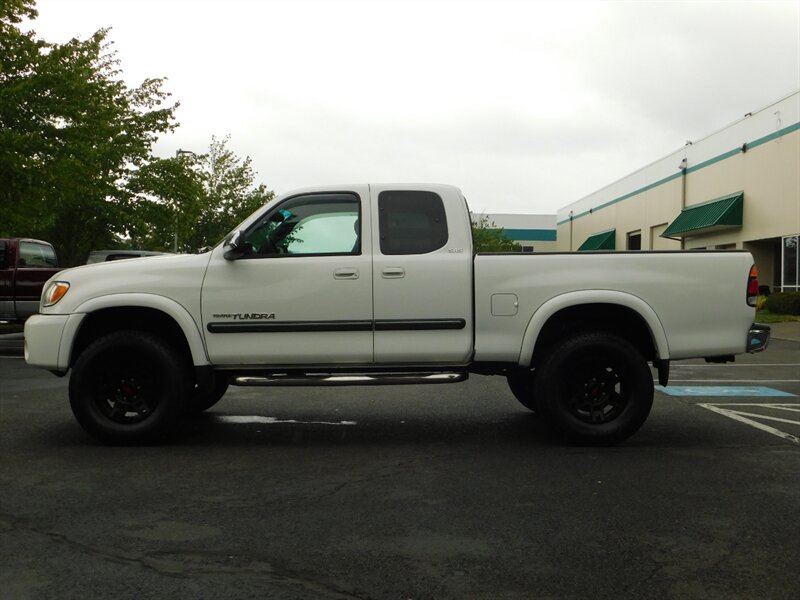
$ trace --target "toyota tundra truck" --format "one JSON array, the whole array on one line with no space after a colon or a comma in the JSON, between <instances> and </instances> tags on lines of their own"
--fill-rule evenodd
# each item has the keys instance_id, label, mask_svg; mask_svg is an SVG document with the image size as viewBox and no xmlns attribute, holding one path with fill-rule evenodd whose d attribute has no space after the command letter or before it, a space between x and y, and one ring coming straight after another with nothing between
<instances>
[{"instance_id":1,"label":"toyota tundra truck","mask_svg":"<svg viewBox=\"0 0 800 600\"><path fill-rule=\"evenodd\" d=\"M699 357L716 362L732 361L737 354L765 349L770 329L753 323L759 281L749 252L634 252L473 254L469 206L459 189L445 185L390 185L382 184L304 189L283 195L253 214L213 249L202 254L155 257L84 266L60 272L46 284L39 311L25 326L26 362L64 376L70 370L69 399L75 418L88 433L104 443L129 444L161 440L186 414L206 410L220 400L230 384L274 386L453 383L465 380L470 373L504 375L514 396L567 438L582 443L617 444L640 429L651 409L655 379L666 386L672 361Z\"/></svg>"}]
</instances>

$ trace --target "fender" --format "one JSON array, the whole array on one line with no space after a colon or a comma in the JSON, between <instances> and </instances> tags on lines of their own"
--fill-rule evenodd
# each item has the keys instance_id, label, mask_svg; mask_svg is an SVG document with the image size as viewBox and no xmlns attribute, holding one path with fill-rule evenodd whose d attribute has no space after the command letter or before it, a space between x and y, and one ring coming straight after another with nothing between
<instances>
[{"instance_id":1,"label":"fender","mask_svg":"<svg viewBox=\"0 0 800 600\"><path fill-rule=\"evenodd\" d=\"M668 360L670 355L667 338L662 324L652 307L639 297L628 293L610 290L583 290L562 294L554 297L542 304L533 314L527 326L522 343L519 365L526 367L530 365L535 345L541 331L549 319L558 312L566 308L582 305L595 304L608 304L621 306L631 309L641 317L649 328L658 356L662 360Z\"/></svg>"},{"instance_id":2,"label":"fender","mask_svg":"<svg viewBox=\"0 0 800 600\"><path fill-rule=\"evenodd\" d=\"M158 310L170 316L178 325L184 334L192 356L192 361L195 366L205 366L210 364L200 330L195 320L184 306L169 298L160 295L144 293L120 293L91 298L73 309L75 313L91 313L102 309L138 307ZM75 338L74 334L69 341L70 346Z\"/></svg>"}]
</instances>

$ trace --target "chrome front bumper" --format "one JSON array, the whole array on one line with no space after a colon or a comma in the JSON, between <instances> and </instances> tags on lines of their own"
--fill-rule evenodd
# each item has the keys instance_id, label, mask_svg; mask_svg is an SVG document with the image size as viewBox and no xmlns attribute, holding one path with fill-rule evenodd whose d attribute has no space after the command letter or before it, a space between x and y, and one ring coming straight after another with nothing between
<instances>
[{"instance_id":1,"label":"chrome front bumper","mask_svg":"<svg viewBox=\"0 0 800 600\"><path fill-rule=\"evenodd\" d=\"M747 340L747 353L755 353L760 352L766 349L770 340L771 328L767 325L763 324L753 323L748 333Z\"/></svg>"}]
</instances>

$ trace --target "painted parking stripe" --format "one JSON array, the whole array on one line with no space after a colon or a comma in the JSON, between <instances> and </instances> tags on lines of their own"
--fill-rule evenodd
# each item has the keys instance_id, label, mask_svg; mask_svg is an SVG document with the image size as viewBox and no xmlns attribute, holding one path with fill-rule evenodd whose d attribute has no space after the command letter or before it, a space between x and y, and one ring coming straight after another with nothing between
<instances>
[{"instance_id":1,"label":"painted parking stripe","mask_svg":"<svg viewBox=\"0 0 800 600\"><path fill-rule=\"evenodd\" d=\"M763 386L656 386L657 390L671 396L690 396L713 397L795 397L795 395L787 392Z\"/></svg>"},{"instance_id":2,"label":"painted parking stripe","mask_svg":"<svg viewBox=\"0 0 800 600\"><path fill-rule=\"evenodd\" d=\"M796 420L792 420L749 412L741 409L757 407L763 409L774 409L780 411L800 412L800 404L721 404L699 403L698 406L761 430L796 444L800 446L800 438L794 435L763 423L755 419L766 420L800 426L800 417Z\"/></svg>"}]
</instances>

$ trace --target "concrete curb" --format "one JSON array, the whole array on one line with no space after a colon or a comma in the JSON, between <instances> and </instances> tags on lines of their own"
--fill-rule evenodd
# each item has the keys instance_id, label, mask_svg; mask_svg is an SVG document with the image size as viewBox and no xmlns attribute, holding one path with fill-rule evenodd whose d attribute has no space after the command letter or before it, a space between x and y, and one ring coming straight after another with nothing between
<instances>
[{"instance_id":1,"label":"concrete curb","mask_svg":"<svg viewBox=\"0 0 800 600\"><path fill-rule=\"evenodd\" d=\"M795 321L793 322L786 322L769 324L771 331L771 339L777 339L800 342L800 321Z\"/></svg>"}]
</instances>

